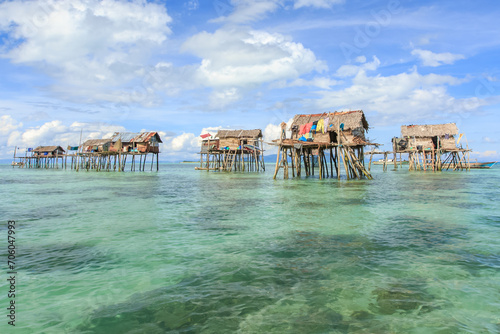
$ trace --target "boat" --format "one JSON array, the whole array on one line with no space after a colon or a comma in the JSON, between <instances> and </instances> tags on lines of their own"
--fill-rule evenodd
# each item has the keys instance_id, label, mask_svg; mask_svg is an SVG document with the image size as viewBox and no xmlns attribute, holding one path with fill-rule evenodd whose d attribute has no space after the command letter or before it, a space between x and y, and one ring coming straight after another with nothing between
<instances>
[{"instance_id":1,"label":"boat","mask_svg":"<svg viewBox=\"0 0 500 334\"><path fill-rule=\"evenodd\" d=\"M24 162L21 161L17 162L13 161L11 164L11 166L14 166L12 167L17 166L22 167L24 166Z\"/></svg>"},{"instance_id":2,"label":"boat","mask_svg":"<svg viewBox=\"0 0 500 334\"><path fill-rule=\"evenodd\" d=\"M488 169L490 168L497 163L496 161L494 162L474 162L470 163L470 168L475 168L482 169L480 168Z\"/></svg>"},{"instance_id":3,"label":"boat","mask_svg":"<svg viewBox=\"0 0 500 334\"><path fill-rule=\"evenodd\" d=\"M470 162L470 168L473 169L489 169L498 162L496 161L494 162ZM449 163L445 163L442 167L443 169L450 168L449 165Z\"/></svg>"}]
</instances>

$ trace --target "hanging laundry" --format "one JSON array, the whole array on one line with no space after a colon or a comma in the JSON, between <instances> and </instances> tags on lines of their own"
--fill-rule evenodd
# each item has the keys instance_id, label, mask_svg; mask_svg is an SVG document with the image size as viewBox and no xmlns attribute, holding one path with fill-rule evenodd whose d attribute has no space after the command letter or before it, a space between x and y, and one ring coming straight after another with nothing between
<instances>
[{"instance_id":1,"label":"hanging laundry","mask_svg":"<svg viewBox=\"0 0 500 334\"><path fill-rule=\"evenodd\" d=\"M311 132L315 133L317 128L317 125L318 121L314 121L312 124L310 132Z\"/></svg>"},{"instance_id":2,"label":"hanging laundry","mask_svg":"<svg viewBox=\"0 0 500 334\"><path fill-rule=\"evenodd\" d=\"M324 133L324 119L319 119L317 125L316 132L319 132Z\"/></svg>"},{"instance_id":3,"label":"hanging laundry","mask_svg":"<svg viewBox=\"0 0 500 334\"><path fill-rule=\"evenodd\" d=\"M445 135L445 139L449 139L449 135L447 132Z\"/></svg>"},{"instance_id":4,"label":"hanging laundry","mask_svg":"<svg viewBox=\"0 0 500 334\"><path fill-rule=\"evenodd\" d=\"M324 120L324 125L323 134L327 132L329 124L329 117L326 117Z\"/></svg>"},{"instance_id":5,"label":"hanging laundry","mask_svg":"<svg viewBox=\"0 0 500 334\"><path fill-rule=\"evenodd\" d=\"M311 126L312 128L313 124L311 121L309 124L308 122L305 126L305 133L307 133L311 131Z\"/></svg>"},{"instance_id":6,"label":"hanging laundry","mask_svg":"<svg viewBox=\"0 0 500 334\"><path fill-rule=\"evenodd\" d=\"M304 124L300 126L299 135L302 135L306 133L305 129L307 124Z\"/></svg>"}]
</instances>

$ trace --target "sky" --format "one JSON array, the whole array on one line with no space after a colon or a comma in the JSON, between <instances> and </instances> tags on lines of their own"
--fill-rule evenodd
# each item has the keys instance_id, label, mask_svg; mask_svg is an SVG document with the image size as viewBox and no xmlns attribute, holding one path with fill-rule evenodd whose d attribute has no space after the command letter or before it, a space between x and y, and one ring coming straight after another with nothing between
<instances>
[{"instance_id":1,"label":"sky","mask_svg":"<svg viewBox=\"0 0 500 334\"><path fill-rule=\"evenodd\" d=\"M115 131L158 131L163 141L160 159L166 161L194 160L199 158L199 135L206 133L215 134L218 129L262 129L266 141L279 138L279 123L291 121L293 115L362 109L369 123L368 139L385 145L380 149L391 150L391 137L399 136L401 125L455 123L467 140L462 143L473 150L471 158L481 161L500 160L500 24L500 3L495 1L331 0L217 0L161 1L75 0L65 1L30 1L0 1L0 159L12 158L15 146L23 153L25 148L46 145L77 146L81 140L109 137Z\"/></svg>"}]
</instances>

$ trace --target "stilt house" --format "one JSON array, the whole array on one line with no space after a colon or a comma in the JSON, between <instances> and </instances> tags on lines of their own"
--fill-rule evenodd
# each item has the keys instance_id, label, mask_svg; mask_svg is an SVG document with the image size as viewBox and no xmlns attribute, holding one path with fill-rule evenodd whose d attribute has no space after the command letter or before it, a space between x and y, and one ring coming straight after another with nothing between
<instances>
[{"instance_id":1,"label":"stilt house","mask_svg":"<svg viewBox=\"0 0 500 334\"><path fill-rule=\"evenodd\" d=\"M32 156L26 156L25 159L26 161L21 165L31 168L59 168L59 159L61 159L61 165L65 156L65 150L60 146L39 146L30 152L32 152Z\"/></svg>"},{"instance_id":2,"label":"stilt house","mask_svg":"<svg viewBox=\"0 0 500 334\"><path fill-rule=\"evenodd\" d=\"M341 167L343 163L347 179L354 178L372 178L364 166L364 147L373 144L369 143L365 135L369 128L368 123L362 110L335 112L329 112L314 114L299 114L294 117L288 130L291 132L291 138L286 138L286 124L282 123L281 139L273 141L275 145L279 146L274 177L282 167L284 171L284 178L288 178L289 168L291 167L293 177L302 175L302 162L307 176L314 175L317 167L320 178L329 177L334 177L334 168L337 179L341 177ZM327 160L325 153L329 156Z\"/></svg>"},{"instance_id":3,"label":"stilt house","mask_svg":"<svg viewBox=\"0 0 500 334\"><path fill-rule=\"evenodd\" d=\"M120 132L115 132L110 139L112 143L110 149L112 151L116 151L121 150L121 152L151 153L159 154L159 144L162 143L160 136L157 132L144 132L140 133Z\"/></svg>"},{"instance_id":4,"label":"stilt house","mask_svg":"<svg viewBox=\"0 0 500 334\"><path fill-rule=\"evenodd\" d=\"M32 151L34 156L38 156L40 157L44 156L47 157L52 157L61 156L65 154L65 150L60 146L39 146L33 150Z\"/></svg>"},{"instance_id":5,"label":"stilt house","mask_svg":"<svg viewBox=\"0 0 500 334\"><path fill-rule=\"evenodd\" d=\"M263 155L262 131L258 129L252 130L219 130L214 138L209 138L205 134L200 136L203 138L201 145L200 156L200 166L195 169L208 170L237 171L259 171L261 168L265 170Z\"/></svg>"},{"instance_id":6,"label":"stilt house","mask_svg":"<svg viewBox=\"0 0 500 334\"><path fill-rule=\"evenodd\" d=\"M82 144L81 152L85 153L98 152L106 152L110 151L111 141L111 139L89 139Z\"/></svg>"},{"instance_id":7,"label":"stilt house","mask_svg":"<svg viewBox=\"0 0 500 334\"><path fill-rule=\"evenodd\" d=\"M460 134L455 123L449 123L445 124L421 125L405 125L401 126L401 138L393 138L393 144L394 158L399 153L407 153L409 160L409 170L439 170L451 168L455 170L462 170L470 168L469 155L469 147L463 148L462 134Z\"/></svg>"}]
</instances>

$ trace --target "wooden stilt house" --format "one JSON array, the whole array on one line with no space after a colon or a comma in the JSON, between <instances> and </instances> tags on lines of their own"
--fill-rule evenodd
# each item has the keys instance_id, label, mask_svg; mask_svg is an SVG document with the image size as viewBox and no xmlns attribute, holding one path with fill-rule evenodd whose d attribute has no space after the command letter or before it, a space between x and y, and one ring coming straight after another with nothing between
<instances>
[{"instance_id":1,"label":"wooden stilt house","mask_svg":"<svg viewBox=\"0 0 500 334\"><path fill-rule=\"evenodd\" d=\"M320 179L327 177L336 177L340 180L343 168L347 179L356 178L372 178L369 172L364 168L364 150L365 146L374 144L369 143L365 136L368 129L368 123L362 110L335 112L328 112L317 114L295 115L289 130L292 138L286 138L286 124L282 123L280 139L273 141L279 148L277 156L274 179L282 168L284 173L284 178L288 178L290 167L293 177L300 177L304 171L306 176L315 175L316 168Z\"/></svg>"},{"instance_id":2,"label":"wooden stilt house","mask_svg":"<svg viewBox=\"0 0 500 334\"><path fill-rule=\"evenodd\" d=\"M30 156L25 157L26 162L22 165L32 168L59 168L59 159L61 159L61 165L63 164L63 160L65 155L65 150L60 146L39 146L32 150L31 149L32 155Z\"/></svg>"},{"instance_id":3,"label":"wooden stilt house","mask_svg":"<svg viewBox=\"0 0 500 334\"><path fill-rule=\"evenodd\" d=\"M460 133L455 123L449 123L445 124L423 125L405 125L401 126L401 137L392 139L394 159L398 154L408 154L409 166L409 170L429 170L438 171L443 169L464 170L470 169L470 151L465 137ZM463 146L465 141L465 149Z\"/></svg>"},{"instance_id":4,"label":"wooden stilt house","mask_svg":"<svg viewBox=\"0 0 500 334\"><path fill-rule=\"evenodd\" d=\"M84 142L81 146L81 152L85 153L100 152L108 152L110 149L111 143L111 139L89 139Z\"/></svg>"},{"instance_id":5,"label":"wooden stilt house","mask_svg":"<svg viewBox=\"0 0 500 334\"><path fill-rule=\"evenodd\" d=\"M215 137L202 135L202 141L200 153L200 166L195 169L202 170L240 171L254 171L265 170L263 151L262 132L259 128L252 130L219 130Z\"/></svg>"}]
</instances>

